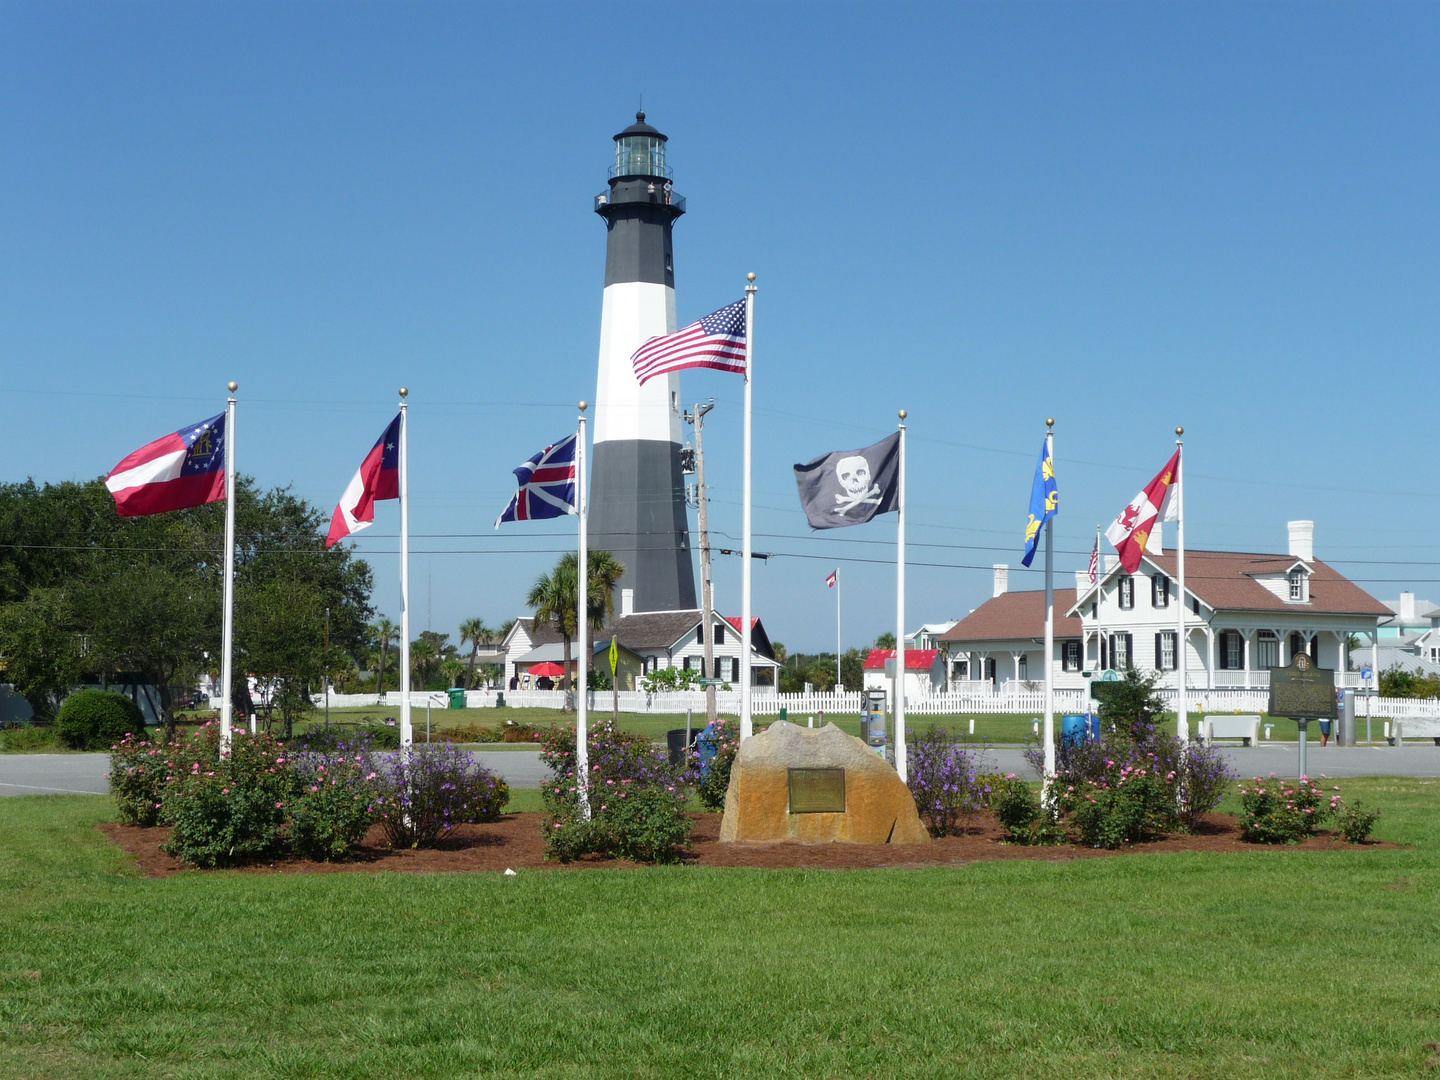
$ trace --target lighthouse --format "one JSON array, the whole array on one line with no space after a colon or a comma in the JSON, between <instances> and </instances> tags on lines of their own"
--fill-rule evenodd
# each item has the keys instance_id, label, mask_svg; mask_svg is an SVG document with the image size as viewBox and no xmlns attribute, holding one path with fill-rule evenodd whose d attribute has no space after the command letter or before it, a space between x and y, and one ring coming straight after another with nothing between
<instances>
[{"instance_id":1,"label":"lighthouse","mask_svg":"<svg viewBox=\"0 0 1440 1080\"><path fill-rule=\"evenodd\" d=\"M685 211L684 199L673 192L666 156L667 137L648 124L640 111L634 124L614 136L615 155L607 190L595 198L595 210L607 224L607 250L600 337L589 509L589 546L611 551L625 567L616 608L638 612L695 609L696 597L681 457L682 417L678 375L656 376L639 386L629 358L649 338L677 331L673 265L672 226Z\"/></svg>"}]
</instances>

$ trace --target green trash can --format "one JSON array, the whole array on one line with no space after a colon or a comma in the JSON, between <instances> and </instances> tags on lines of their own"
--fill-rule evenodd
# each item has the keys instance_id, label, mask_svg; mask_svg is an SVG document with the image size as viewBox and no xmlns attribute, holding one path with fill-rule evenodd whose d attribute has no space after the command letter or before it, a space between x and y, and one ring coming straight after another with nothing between
<instances>
[{"instance_id":1,"label":"green trash can","mask_svg":"<svg viewBox=\"0 0 1440 1080\"><path fill-rule=\"evenodd\" d=\"M448 690L449 700L449 708L452 710L460 710L465 708L465 695L466 691L462 688L451 688Z\"/></svg>"}]
</instances>

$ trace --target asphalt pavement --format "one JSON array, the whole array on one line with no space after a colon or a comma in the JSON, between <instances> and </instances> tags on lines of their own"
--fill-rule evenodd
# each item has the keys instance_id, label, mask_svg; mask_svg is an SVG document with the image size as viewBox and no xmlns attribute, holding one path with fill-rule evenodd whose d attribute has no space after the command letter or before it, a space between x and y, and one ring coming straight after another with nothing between
<instances>
[{"instance_id":1,"label":"asphalt pavement","mask_svg":"<svg viewBox=\"0 0 1440 1080\"><path fill-rule=\"evenodd\" d=\"M108 793L108 754L0 755L0 795ZM1326 747L1311 744L1307 751L1307 772L1313 777L1324 776L1338 778L1367 776L1440 777L1440 748L1429 743L1392 747L1388 746ZM1257 747L1222 747L1233 770L1241 777L1298 776L1298 743L1262 742ZM471 751L471 757L503 778L512 788L537 788L548 773L535 750L511 750L503 751ZM987 750L987 768L1037 779L1018 747L1001 747Z\"/></svg>"}]
</instances>

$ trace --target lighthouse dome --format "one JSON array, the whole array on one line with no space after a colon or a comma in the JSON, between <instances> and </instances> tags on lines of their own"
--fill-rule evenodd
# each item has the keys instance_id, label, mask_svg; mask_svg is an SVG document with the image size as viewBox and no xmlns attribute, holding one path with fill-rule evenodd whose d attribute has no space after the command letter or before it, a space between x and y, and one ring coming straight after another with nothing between
<instances>
[{"instance_id":1,"label":"lighthouse dome","mask_svg":"<svg viewBox=\"0 0 1440 1080\"><path fill-rule=\"evenodd\" d=\"M614 136L616 147L616 157L611 177L646 177L666 179L672 174L665 161L667 137L645 122L645 112L636 112L636 122Z\"/></svg>"}]
</instances>

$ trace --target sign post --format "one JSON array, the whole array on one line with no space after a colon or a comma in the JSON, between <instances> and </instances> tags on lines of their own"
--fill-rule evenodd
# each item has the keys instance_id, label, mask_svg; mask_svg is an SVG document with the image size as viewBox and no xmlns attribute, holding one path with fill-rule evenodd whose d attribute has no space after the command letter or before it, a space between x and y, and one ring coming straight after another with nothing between
<instances>
[{"instance_id":1,"label":"sign post","mask_svg":"<svg viewBox=\"0 0 1440 1080\"><path fill-rule=\"evenodd\" d=\"M1373 675L1373 669L1365 666L1361 671L1361 677L1365 688L1367 744L1373 745L1371 725L1371 694L1370 681Z\"/></svg>"},{"instance_id":2,"label":"sign post","mask_svg":"<svg viewBox=\"0 0 1440 1080\"><path fill-rule=\"evenodd\" d=\"M1309 720L1335 720L1337 713L1334 686L1334 670L1315 667L1308 653L1298 652L1289 667L1270 668L1270 688L1268 712L1271 717L1283 716L1295 719L1299 727L1299 777L1307 777L1307 729Z\"/></svg>"},{"instance_id":3,"label":"sign post","mask_svg":"<svg viewBox=\"0 0 1440 1080\"><path fill-rule=\"evenodd\" d=\"M618 727L618 648L616 638L613 634L608 653L608 657L612 680L613 722L614 726Z\"/></svg>"}]
</instances>

